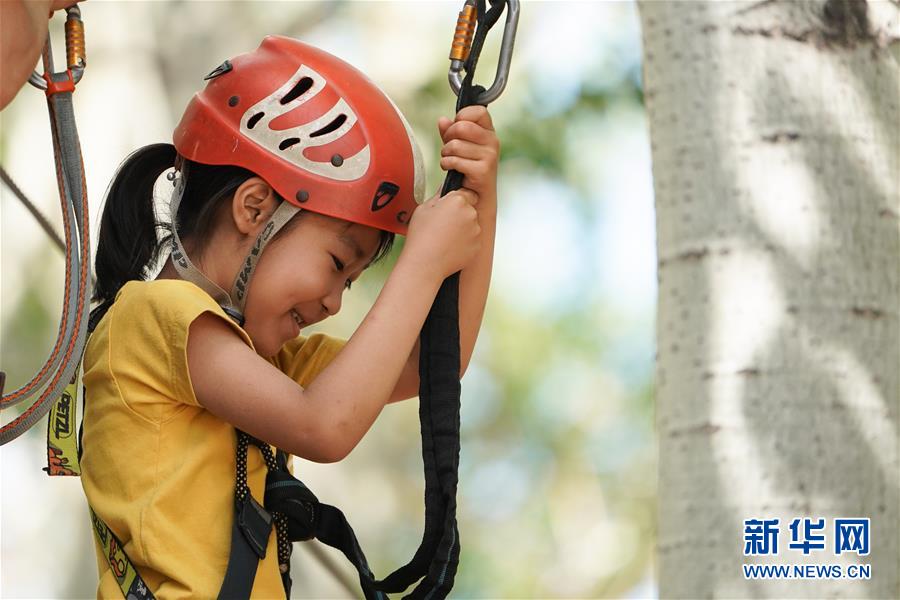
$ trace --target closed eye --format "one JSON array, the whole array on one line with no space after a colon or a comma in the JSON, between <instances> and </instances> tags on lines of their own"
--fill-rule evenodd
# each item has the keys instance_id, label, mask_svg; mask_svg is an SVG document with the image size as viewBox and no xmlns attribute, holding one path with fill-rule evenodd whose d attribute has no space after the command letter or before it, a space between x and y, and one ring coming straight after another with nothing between
<instances>
[{"instance_id":1,"label":"closed eye","mask_svg":"<svg viewBox=\"0 0 900 600\"><path fill-rule=\"evenodd\" d=\"M339 272L343 271L345 266L343 262L335 256L333 254L332 256L335 266ZM345 289L351 289L352 285L352 280L347 279L344 285Z\"/></svg>"}]
</instances>

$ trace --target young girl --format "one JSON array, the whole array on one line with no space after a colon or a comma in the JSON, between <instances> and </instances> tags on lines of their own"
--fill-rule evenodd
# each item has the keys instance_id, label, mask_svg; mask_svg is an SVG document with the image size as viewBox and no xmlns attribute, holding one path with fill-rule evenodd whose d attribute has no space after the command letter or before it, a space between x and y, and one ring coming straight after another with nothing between
<instances>
[{"instance_id":1,"label":"young girl","mask_svg":"<svg viewBox=\"0 0 900 600\"><path fill-rule=\"evenodd\" d=\"M128 156L110 185L102 218L96 265L96 299L107 309L90 338L84 360L86 403L81 476L90 507L114 534L142 579L157 598L210 598L218 595L226 571L235 509L236 428L296 456L319 462L338 462L356 446L386 404L418 394L418 334L442 280L461 269L459 294L461 370L466 370L481 322L491 273L496 212L496 173L499 145L486 109L472 106L437 124L443 140L441 167L464 173L464 189L422 202L424 185L420 153L405 119L381 90L354 68L327 53L288 38L267 37L257 50L227 61L209 75L207 87L193 98L174 134L174 145L150 145ZM301 330L340 311L343 294L369 265L386 255L397 233L407 235L404 247L374 306L347 342L320 333L302 337ZM145 280L162 249L153 204L154 185L172 188L171 255L155 280ZM285 597L274 534L270 536L253 584L253 598ZM261 502L267 469L258 451L248 454L247 477L251 494ZM122 596L107 558L97 543L100 597Z\"/></svg>"}]
</instances>

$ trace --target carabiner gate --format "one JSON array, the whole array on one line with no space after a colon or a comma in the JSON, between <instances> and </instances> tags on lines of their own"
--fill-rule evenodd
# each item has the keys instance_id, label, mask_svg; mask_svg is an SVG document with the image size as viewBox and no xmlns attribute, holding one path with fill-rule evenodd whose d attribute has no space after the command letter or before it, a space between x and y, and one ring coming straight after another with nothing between
<instances>
[{"instance_id":1,"label":"carabiner gate","mask_svg":"<svg viewBox=\"0 0 900 600\"><path fill-rule=\"evenodd\" d=\"M458 97L462 84L462 75L469 53L476 24L476 11L475 0L466 0L462 10L459 14L458 20L450 55L451 64L448 73L448 77L451 89ZM519 15L519 0L506 0L506 17L495 79L490 87L478 96L477 103L485 105L496 99L503 91L507 83Z\"/></svg>"},{"instance_id":2,"label":"carabiner gate","mask_svg":"<svg viewBox=\"0 0 900 600\"><path fill-rule=\"evenodd\" d=\"M65 40L67 59L67 71L54 73L53 59L49 33L42 52L44 74L42 75L34 71L29 78L29 83L42 90L48 91L48 83L52 80L54 75L68 74L71 82L70 87L74 90L74 85L78 83L82 77L86 64L86 53L84 27L79 6L74 6L66 9L67 17L65 25ZM53 93L52 89L47 93Z\"/></svg>"}]
</instances>

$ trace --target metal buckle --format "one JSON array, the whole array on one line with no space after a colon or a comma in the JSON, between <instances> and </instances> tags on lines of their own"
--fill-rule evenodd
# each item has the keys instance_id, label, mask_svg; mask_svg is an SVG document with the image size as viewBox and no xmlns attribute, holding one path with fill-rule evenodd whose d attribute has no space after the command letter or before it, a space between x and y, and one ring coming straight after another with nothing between
<instances>
[{"instance_id":1,"label":"metal buckle","mask_svg":"<svg viewBox=\"0 0 900 600\"><path fill-rule=\"evenodd\" d=\"M272 515L254 499L249 491L242 501L239 500L235 517L241 530L250 546L260 559L265 559L268 541L272 528Z\"/></svg>"}]
</instances>

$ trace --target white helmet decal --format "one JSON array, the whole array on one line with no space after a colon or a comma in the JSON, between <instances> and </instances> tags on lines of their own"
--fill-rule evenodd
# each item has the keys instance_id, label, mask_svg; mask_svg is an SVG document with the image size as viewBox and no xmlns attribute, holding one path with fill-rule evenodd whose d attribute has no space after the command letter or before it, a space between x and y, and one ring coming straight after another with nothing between
<instances>
[{"instance_id":1,"label":"white helmet decal","mask_svg":"<svg viewBox=\"0 0 900 600\"><path fill-rule=\"evenodd\" d=\"M241 118L240 132L270 152L299 167L321 176L340 181L350 181L362 177L370 166L370 152L368 144L357 153L337 163L309 160L302 152L307 148L325 145L339 139L348 133L357 121L357 116L343 98L339 99L331 109L315 120L288 129L274 130L269 125L276 118L292 111L316 96L326 85L326 79L305 65L301 65L299 69L277 90L248 109ZM313 136L324 128L326 132Z\"/></svg>"},{"instance_id":2,"label":"white helmet decal","mask_svg":"<svg viewBox=\"0 0 900 600\"><path fill-rule=\"evenodd\" d=\"M413 194L417 204L422 204L425 200L425 172L423 156L412 129L406 118L391 98L385 94L403 124L411 146L414 164L414 173Z\"/></svg>"}]
</instances>

